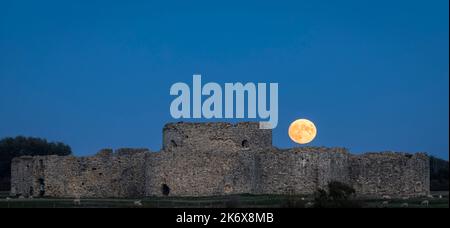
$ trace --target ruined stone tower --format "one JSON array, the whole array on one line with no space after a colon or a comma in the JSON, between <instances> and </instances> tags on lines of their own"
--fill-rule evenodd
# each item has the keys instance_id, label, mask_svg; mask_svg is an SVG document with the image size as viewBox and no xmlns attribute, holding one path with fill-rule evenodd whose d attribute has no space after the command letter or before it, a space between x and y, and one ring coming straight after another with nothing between
<instances>
[{"instance_id":1,"label":"ruined stone tower","mask_svg":"<svg viewBox=\"0 0 450 228\"><path fill-rule=\"evenodd\" d=\"M373 196L378 197L383 195L398 196L420 196L429 194L429 166L428 157L424 154L412 154L385 152L353 155L343 148L303 147L283 150L272 147L272 130L261 130L258 123L170 123L163 128L163 149L157 153L144 149L103 150L93 157L53 156L21 157L12 160L12 181L11 194L28 196L71 197L136 197L169 195L174 196L203 196L250 193L255 194L311 194L319 188L324 188L330 181L339 181L353 186L359 195Z\"/></svg>"}]
</instances>

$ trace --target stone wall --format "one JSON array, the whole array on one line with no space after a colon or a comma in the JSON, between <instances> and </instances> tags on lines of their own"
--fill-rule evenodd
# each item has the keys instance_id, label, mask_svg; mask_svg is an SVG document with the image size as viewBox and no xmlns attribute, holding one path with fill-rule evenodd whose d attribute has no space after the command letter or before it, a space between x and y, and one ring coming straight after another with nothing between
<instances>
[{"instance_id":1,"label":"stone wall","mask_svg":"<svg viewBox=\"0 0 450 228\"><path fill-rule=\"evenodd\" d=\"M244 149L231 151L227 150L195 151L184 151L178 147L176 151L164 152L150 155L147 159L147 196L163 195L162 186L165 185L169 187L172 195L187 196L201 196L248 193L259 194L311 194L318 188L324 188L329 182L334 181L349 183L349 172L348 165L349 155L345 150L339 149L315 148L299 148L287 150L279 150L275 148L249 152Z\"/></svg>"},{"instance_id":2,"label":"stone wall","mask_svg":"<svg viewBox=\"0 0 450 228\"><path fill-rule=\"evenodd\" d=\"M183 148L182 152L187 150L202 152L200 151L223 150L238 150L242 149L252 150L270 148L272 147L272 130L259 130L259 123L246 122L235 124L217 122L219 123L171 123L166 125L163 130L163 151L170 151L176 148Z\"/></svg>"},{"instance_id":3,"label":"stone wall","mask_svg":"<svg viewBox=\"0 0 450 228\"><path fill-rule=\"evenodd\" d=\"M95 156L89 157L57 156L47 156L25 157L15 158L12 162L11 194L15 195L32 196L37 197L41 196L64 197L92 197L96 198L119 197L139 197L144 195L145 187L145 158L147 150L137 149L121 149L113 153L112 150L104 150L100 152Z\"/></svg>"},{"instance_id":4,"label":"stone wall","mask_svg":"<svg viewBox=\"0 0 450 228\"><path fill-rule=\"evenodd\" d=\"M240 123L236 124L224 123L175 123L165 125L163 132L163 151L147 156L147 173L146 192L148 196L157 195L163 195L163 186L168 186L171 195L188 196L200 196L229 194L250 193L255 191L255 177L257 171L255 165L255 151L272 147L272 130L259 130L259 123Z\"/></svg>"},{"instance_id":5,"label":"stone wall","mask_svg":"<svg viewBox=\"0 0 450 228\"><path fill-rule=\"evenodd\" d=\"M196 151L183 151L183 153L165 152L150 155L147 160L147 183L146 192L148 196L164 196L163 187L165 184L170 190L170 195L183 196L202 196L232 194L247 193L253 192L253 185L255 168L253 164L254 158L253 154L234 151L220 150L206 151L200 153Z\"/></svg>"},{"instance_id":6,"label":"stone wall","mask_svg":"<svg viewBox=\"0 0 450 228\"><path fill-rule=\"evenodd\" d=\"M380 153L369 153L357 156L351 158L350 166L351 182L356 190L360 195L373 196L387 195L394 196L421 196L428 195L430 190L430 178L429 157L425 154L420 153L414 154L386 152Z\"/></svg>"},{"instance_id":7,"label":"stone wall","mask_svg":"<svg viewBox=\"0 0 450 228\"><path fill-rule=\"evenodd\" d=\"M151 152L146 149L120 149L116 151L104 150L92 157L54 156L22 157L14 159L12 163L12 185L11 194L28 196L71 197L94 197L98 198L113 197L136 197L169 195L174 196L203 196L250 193L255 194L311 194L319 188L325 188L330 181L338 181L354 186L358 194L365 196L379 197L384 195L397 196L420 196L429 194L429 161L427 156L423 154L385 153L371 153L360 155L352 155L344 148L303 147L288 149L278 149L272 146L272 130L259 130L259 123L241 123L237 124L219 123L175 123L165 125L163 132L163 149L159 152Z\"/></svg>"},{"instance_id":8,"label":"stone wall","mask_svg":"<svg viewBox=\"0 0 450 228\"><path fill-rule=\"evenodd\" d=\"M339 181L345 183L349 183L349 178L348 162L350 155L346 150L338 148L305 147L283 150L273 149L269 151L261 151L257 157L258 170L262 173L258 177L258 184L257 193L268 194L311 194L319 188L325 188L328 183L332 181Z\"/></svg>"}]
</instances>

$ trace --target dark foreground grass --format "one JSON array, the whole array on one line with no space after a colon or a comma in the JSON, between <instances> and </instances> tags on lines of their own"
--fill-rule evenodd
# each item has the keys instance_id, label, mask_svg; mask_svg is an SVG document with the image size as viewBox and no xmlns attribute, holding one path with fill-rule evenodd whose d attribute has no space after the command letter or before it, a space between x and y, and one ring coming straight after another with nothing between
<instances>
[{"instance_id":1,"label":"dark foreground grass","mask_svg":"<svg viewBox=\"0 0 450 228\"><path fill-rule=\"evenodd\" d=\"M309 202L313 202L313 198L310 196L269 195L243 195L225 196L203 197L155 197L140 199L81 199L79 204L72 199L59 199L51 198L29 199L6 199L9 193L0 192L0 208L134 208L138 207L149 208L295 208L293 207L301 208L307 206ZM366 199L358 201L362 207L375 208L383 207L394 208L406 207L413 208L422 208L426 207L435 208L449 208L448 194L442 198L437 197L433 198L419 198L403 200L399 199L385 200ZM135 201L140 201L141 205L136 205ZM424 200L428 201L428 205L424 204Z\"/></svg>"}]
</instances>

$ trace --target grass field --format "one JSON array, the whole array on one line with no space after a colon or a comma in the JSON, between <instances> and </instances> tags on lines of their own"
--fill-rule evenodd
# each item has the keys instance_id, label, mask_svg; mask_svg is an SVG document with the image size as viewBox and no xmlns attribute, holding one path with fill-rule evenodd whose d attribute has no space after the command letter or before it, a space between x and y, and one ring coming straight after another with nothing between
<instances>
[{"instance_id":1,"label":"grass field","mask_svg":"<svg viewBox=\"0 0 450 228\"><path fill-rule=\"evenodd\" d=\"M304 196L268 195L243 195L225 196L203 197L156 197L140 199L81 199L79 204L75 203L73 199L56 199L52 198L30 199L5 199L9 196L7 192L0 192L0 208L132 208L136 207L151 208L290 208L297 207L302 208L309 202L313 201L312 197ZM435 208L449 208L448 192L443 194L439 193L445 197L406 199L408 200L396 199L388 200L388 203L382 203L387 200L364 199L359 201L362 206L370 208L384 207L393 208L404 207L406 202L409 208L422 208L426 207ZM425 200L429 202L428 206L421 203ZM135 201L141 201L141 205L135 205Z\"/></svg>"}]
</instances>

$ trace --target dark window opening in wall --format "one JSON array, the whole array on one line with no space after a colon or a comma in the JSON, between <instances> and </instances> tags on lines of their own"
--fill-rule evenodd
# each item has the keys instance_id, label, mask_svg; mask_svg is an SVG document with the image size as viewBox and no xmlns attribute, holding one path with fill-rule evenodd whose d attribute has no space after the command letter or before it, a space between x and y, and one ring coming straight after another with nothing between
<instances>
[{"instance_id":1,"label":"dark window opening in wall","mask_svg":"<svg viewBox=\"0 0 450 228\"><path fill-rule=\"evenodd\" d=\"M32 186L30 186L29 192L29 196L33 196L34 194L34 190Z\"/></svg>"},{"instance_id":2,"label":"dark window opening in wall","mask_svg":"<svg viewBox=\"0 0 450 228\"><path fill-rule=\"evenodd\" d=\"M163 184L161 188L162 192L162 193L164 196L168 196L170 193L170 189L168 185L164 184Z\"/></svg>"},{"instance_id":3,"label":"dark window opening in wall","mask_svg":"<svg viewBox=\"0 0 450 228\"><path fill-rule=\"evenodd\" d=\"M102 176L103 174L104 173L99 173L99 176Z\"/></svg>"},{"instance_id":4,"label":"dark window opening in wall","mask_svg":"<svg viewBox=\"0 0 450 228\"><path fill-rule=\"evenodd\" d=\"M178 146L176 142L173 140L171 140L171 143L170 143L172 147L177 147Z\"/></svg>"},{"instance_id":5,"label":"dark window opening in wall","mask_svg":"<svg viewBox=\"0 0 450 228\"><path fill-rule=\"evenodd\" d=\"M39 181L39 196L41 197L45 195L45 182L43 178L40 178Z\"/></svg>"},{"instance_id":6,"label":"dark window opening in wall","mask_svg":"<svg viewBox=\"0 0 450 228\"><path fill-rule=\"evenodd\" d=\"M40 168L43 168L44 166L43 160L41 159L40 158L39 163Z\"/></svg>"},{"instance_id":7,"label":"dark window opening in wall","mask_svg":"<svg viewBox=\"0 0 450 228\"><path fill-rule=\"evenodd\" d=\"M248 148L249 147L249 143L248 140L243 140L241 144L243 148Z\"/></svg>"},{"instance_id":8,"label":"dark window opening in wall","mask_svg":"<svg viewBox=\"0 0 450 228\"><path fill-rule=\"evenodd\" d=\"M80 184L83 186L86 184L83 182Z\"/></svg>"},{"instance_id":9,"label":"dark window opening in wall","mask_svg":"<svg viewBox=\"0 0 450 228\"><path fill-rule=\"evenodd\" d=\"M92 171L96 171L98 169L96 168L92 168Z\"/></svg>"}]
</instances>

